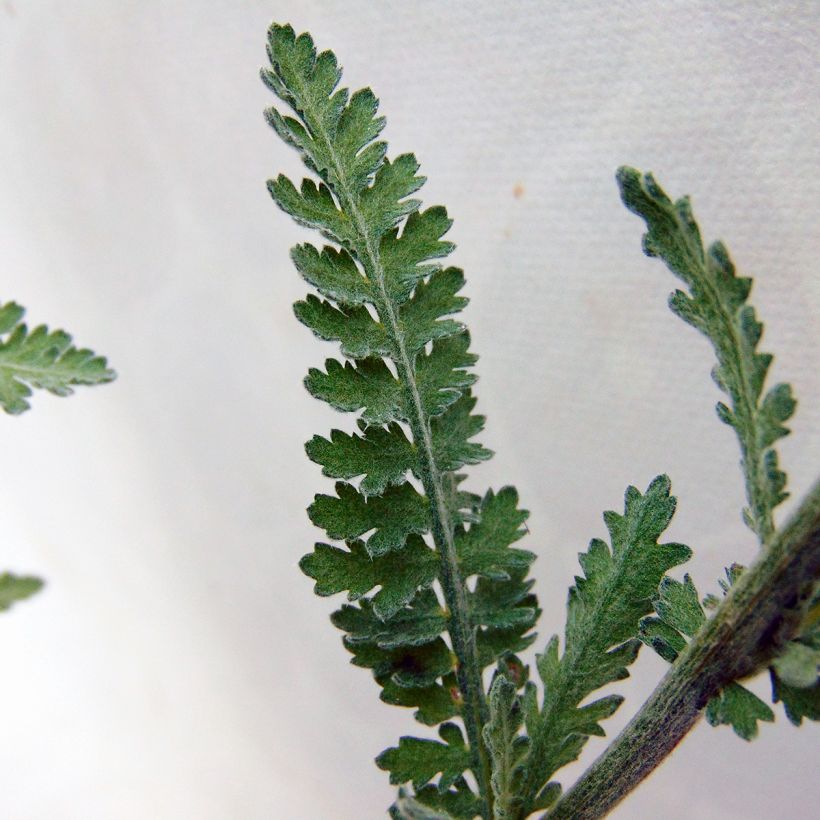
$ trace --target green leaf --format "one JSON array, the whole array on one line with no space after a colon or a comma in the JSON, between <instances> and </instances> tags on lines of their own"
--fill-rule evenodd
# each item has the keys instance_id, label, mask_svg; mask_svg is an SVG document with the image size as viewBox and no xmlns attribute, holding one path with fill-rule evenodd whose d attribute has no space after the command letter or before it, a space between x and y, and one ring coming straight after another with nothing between
<instances>
[{"instance_id":1,"label":"green leaf","mask_svg":"<svg viewBox=\"0 0 820 820\"><path fill-rule=\"evenodd\" d=\"M287 177L280 174L276 180L269 180L267 186L271 196L279 207L293 218L298 224L308 228L318 229L326 238L344 244L350 243L354 234L343 212L339 210L330 189L324 184L317 185L309 179L304 179L299 191Z\"/></svg>"},{"instance_id":2,"label":"green leaf","mask_svg":"<svg viewBox=\"0 0 820 820\"><path fill-rule=\"evenodd\" d=\"M592 540L588 551L578 556L585 576L576 578L568 596L564 654L559 654L558 638L554 636L536 664L545 688L543 706L538 709L534 686L530 684L524 697L527 729L532 741L525 792L525 809L532 811L536 795L558 769L577 758L589 735L603 735L599 722L615 712L622 699L613 695L579 706L592 692L607 684L628 676L627 668L636 658L640 644L637 639L641 618L650 611L652 597L666 571L689 559L692 550L682 544L657 542L674 514L676 501L670 494L670 482L667 476L658 476L643 495L634 487L627 488L623 516L609 511L603 517L610 534L611 546L599 539Z\"/></svg>"},{"instance_id":3,"label":"green leaf","mask_svg":"<svg viewBox=\"0 0 820 820\"><path fill-rule=\"evenodd\" d=\"M634 169L625 167L618 170L617 178L624 205L646 221L648 230L643 241L645 254L662 258L673 273L688 286L689 294L676 290L670 297L670 309L709 338L716 352L718 363L713 372L714 381L731 398L731 409L721 402L716 409L721 420L735 428L740 444L749 506L743 517L764 544L774 533L773 509L789 495L784 490L787 476L777 468L777 453L768 448L790 431L782 424L792 416L796 405L788 384L778 384L761 398L772 355L756 351L764 328L747 302L752 284L752 279L739 277L724 245L718 241L705 249L687 196L673 203L650 174L644 175Z\"/></svg>"},{"instance_id":4,"label":"green leaf","mask_svg":"<svg viewBox=\"0 0 820 820\"><path fill-rule=\"evenodd\" d=\"M654 603L655 609L662 621L670 627L680 633L689 637L693 637L705 622L705 614L699 601L698 593L690 576L686 573L683 584L668 577L664 577L659 585L658 596Z\"/></svg>"},{"instance_id":5,"label":"green leaf","mask_svg":"<svg viewBox=\"0 0 820 820\"><path fill-rule=\"evenodd\" d=\"M332 52L317 53L310 35L296 36L291 26L272 26L269 35L270 68L262 70L263 81L292 111L267 110L267 121L284 141L295 148L318 179L305 181L299 190L282 175L268 184L273 199L298 222L319 231L337 247L298 246L291 254L300 273L324 298L310 295L294 307L298 318L322 339L338 342L348 363L328 359L324 371L312 369L304 382L310 392L340 411L361 412L358 432L315 436L305 448L327 476L347 481L361 478L358 490L347 484L337 484L337 496L319 495L309 510L312 521L348 546L321 544L301 561L303 570L315 579L317 594L344 592L359 604L343 606L331 620L346 633L343 644L353 653L353 663L372 670L386 702L415 707L417 719L431 725L458 715L476 749L461 742L464 761L482 760L483 686L480 669L527 647L534 639L531 629L540 611L525 575L533 555L509 546L520 536L524 514L515 509L515 492L509 488L482 498L460 489L460 468L490 458L490 452L472 440L483 428L484 417L471 414L476 402L468 390L475 380L467 332L455 316L468 302L460 294L465 278L460 270L440 264L455 246L443 238L452 225L444 207L422 209L414 194L424 182L412 153L388 160L385 143L375 141L385 123L369 88L351 95L339 85L341 73ZM480 766L473 767L480 795L474 795L461 774L467 762L456 773L445 774L437 787L419 788L400 805L420 811L411 801L458 818L484 814L490 787ZM467 589L458 562L479 578L473 590ZM431 532L432 550L419 536ZM444 604L431 587L438 580ZM475 629L475 641L464 639Z\"/></svg>"},{"instance_id":6,"label":"green leaf","mask_svg":"<svg viewBox=\"0 0 820 820\"><path fill-rule=\"evenodd\" d=\"M385 285L391 300L398 304L404 303L410 296L415 286L421 279L434 273L440 266L430 261L449 255L455 247L451 242L442 241L441 237L449 231L452 224L444 207L435 206L424 211L418 211L410 215L400 234L397 229L390 230L382 239L378 250L384 271Z\"/></svg>"},{"instance_id":7,"label":"green leaf","mask_svg":"<svg viewBox=\"0 0 820 820\"><path fill-rule=\"evenodd\" d=\"M383 701L390 704L405 707L418 707L414 715L415 719L425 725L436 725L459 715L461 710L462 700L456 679L454 674L445 674L440 682L421 687L409 687L396 684L392 679L386 678L378 682L383 688L380 696Z\"/></svg>"},{"instance_id":8,"label":"green leaf","mask_svg":"<svg viewBox=\"0 0 820 820\"><path fill-rule=\"evenodd\" d=\"M523 537L526 531L523 527L529 512L518 509L518 493L513 487L504 487L496 494L489 490L483 499L475 521L466 530L462 529L456 534L456 546L461 574L464 579L477 574L488 578L509 579L511 575L526 571L536 556L532 552L510 548L511 544Z\"/></svg>"},{"instance_id":9,"label":"green leaf","mask_svg":"<svg viewBox=\"0 0 820 820\"><path fill-rule=\"evenodd\" d=\"M474 364L478 357L468 352L470 340L468 332L434 340L430 354L420 353L416 361L418 384L422 404L429 416L437 416L461 397L464 390L475 382L476 376L464 369Z\"/></svg>"},{"instance_id":10,"label":"green leaf","mask_svg":"<svg viewBox=\"0 0 820 820\"><path fill-rule=\"evenodd\" d=\"M417 791L415 797L418 802L430 808L440 811L445 811L451 816L460 820L471 820L482 813L482 804L479 798L472 791L464 778L460 777L456 781L453 788L441 791L437 786L428 785Z\"/></svg>"},{"instance_id":11,"label":"green leaf","mask_svg":"<svg viewBox=\"0 0 820 820\"><path fill-rule=\"evenodd\" d=\"M8 610L14 603L25 599L35 594L43 587L43 581L33 576L18 576L7 572L0 575L0 611ZM0 323L3 319L3 313L0 309Z\"/></svg>"},{"instance_id":12,"label":"green leaf","mask_svg":"<svg viewBox=\"0 0 820 820\"><path fill-rule=\"evenodd\" d=\"M365 307L359 306L336 308L331 303L310 295L303 301L294 304L294 311L298 319L312 330L319 338L329 341L340 341L342 353L346 356L359 359L375 357L389 353L390 346L385 328L373 319Z\"/></svg>"},{"instance_id":13,"label":"green leaf","mask_svg":"<svg viewBox=\"0 0 820 820\"><path fill-rule=\"evenodd\" d=\"M291 257L298 271L307 282L317 288L319 292L343 305L355 306L375 301L375 292L372 284L360 271L346 249L338 250L327 246L320 252L310 244L302 244L294 247L291 251Z\"/></svg>"},{"instance_id":14,"label":"green leaf","mask_svg":"<svg viewBox=\"0 0 820 820\"><path fill-rule=\"evenodd\" d=\"M369 424L384 424L402 417L403 398L400 384L380 358L358 360L355 365L348 361L343 365L333 358L325 361L326 373L312 367L305 380L305 386L313 396L328 403L335 408L344 411L354 411L363 410L362 419Z\"/></svg>"},{"instance_id":15,"label":"green leaf","mask_svg":"<svg viewBox=\"0 0 820 820\"><path fill-rule=\"evenodd\" d=\"M377 243L385 233L396 226L406 216L417 210L421 201L407 198L423 185L425 177L415 175L419 165L413 154L402 154L392 162L385 158L376 174L372 185L362 190L360 205L369 237Z\"/></svg>"},{"instance_id":16,"label":"green leaf","mask_svg":"<svg viewBox=\"0 0 820 820\"><path fill-rule=\"evenodd\" d=\"M653 617L644 617L640 622L639 639L655 651L665 660L670 663L674 662L686 646L686 640L677 630L660 619Z\"/></svg>"},{"instance_id":17,"label":"green leaf","mask_svg":"<svg viewBox=\"0 0 820 820\"><path fill-rule=\"evenodd\" d=\"M491 784L495 798L494 805L494 820L512 820L517 817L523 801L522 791L524 775L524 765L529 745L529 739L519 733L523 724L523 712L517 693L517 686L502 675L497 675L492 683L489 694L490 721L484 727L484 737L492 762Z\"/></svg>"},{"instance_id":18,"label":"green leaf","mask_svg":"<svg viewBox=\"0 0 820 820\"><path fill-rule=\"evenodd\" d=\"M318 494L308 511L312 522L325 530L330 538L352 540L372 530L376 530L365 542L367 553L374 558L402 548L411 533L421 534L429 530L429 506L425 499L408 483L388 488L382 496L365 497L351 485L339 481L336 485L337 497Z\"/></svg>"},{"instance_id":19,"label":"green leaf","mask_svg":"<svg viewBox=\"0 0 820 820\"><path fill-rule=\"evenodd\" d=\"M421 349L430 341L464 332L464 326L458 321L441 318L462 310L468 302L466 298L455 296L464 285L463 272L455 268L448 268L445 270L434 272L426 282L422 281L418 283L411 299L401 307L400 318L405 327L405 336L408 352L414 353Z\"/></svg>"},{"instance_id":20,"label":"green leaf","mask_svg":"<svg viewBox=\"0 0 820 820\"><path fill-rule=\"evenodd\" d=\"M374 612L379 619L388 620L413 599L419 587L428 586L436 579L440 560L419 535L410 535L403 549L375 558L370 555L361 541L349 542L347 551L325 544L317 544L313 553L304 556L300 562L300 567L305 574L316 580L315 591L318 595L325 596L348 590L348 600L356 600L377 586L382 588L372 599Z\"/></svg>"},{"instance_id":21,"label":"green leaf","mask_svg":"<svg viewBox=\"0 0 820 820\"><path fill-rule=\"evenodd\" d=\"M804 717L814 721L820 720L820 682L807 688L791 686L779 679L773 670L771 676L773 692L773 701L776 703L782 700L787 717L793 725L800 726Z\"/></svg>"},{"instance_id":22,"label":"green leaf","mask_svg":"<svg viewBox=\"0 0 820 820\"><path fill-rule=\"evenodd\" d=\"M71 344L71 336L61 330L50 331L46 326L39 326L31 331L21 321L25 310L14 302L0 304L0 336L8 334L7 338L0 340L0 405L8 414L17 415L30 408L28 400L33 388L44 389L55 395L67 396L72 394L74 386L99 384L112 381L117 375L107 365L106 359L86 349L78 349Z\"/></svg>"},{"instance_id":23,"label":"green leaf","mask_svg":"<svg viewBox=\"0 0 820 820\"><path fill-rule=\"evenodd\" d=\"M479 463L490 458L493 453L479 444L468 441L483 430L485 420L483 416L471 414L476 402L469 390L464 390L459 399L442 414L432 419L430 423L432 442L436 460L442 470L455 471L466 465Z\"/></svg>"},{"instance_id":24,"label":"green leaf","mask_svg":"<svg viewBox=\"0 0 820 820\"><path fill-rule=\"evenodd\" d=\"M686 637L695 637L706 621L706 616L699 600L699 595L691 578L687 573L682 583L668 577L663 577L653 604L658 617L648 617L641 620L640 639L654 649L659 655L670 663L674 662L687 645ZM771 709L753 693L738 683L730 683L708 702L706 708L706 720L711 726L730 725L738 736L748 741L758 736L757 720L774 721L774 716ZM734 564L725 570L727 582L719 581L724 595L741 575L744 567ZM712 596L714 601L707 599L711 609L717 600Z\"/></svg>"},{"instance_id":25,"label":"green leaf","mask_svg":"<svg viewBox=\"0 0 820 820\"><path fill-rule=\"evenodd\" d=\"M461 732L454 723L445 723L440 728L439 733L444 743L405 736L400 738L399 746L388 749L376 759L377 767L390 772L390 782L397 785L409 782L413 783L414 788L419 789L441 772L438 785L442 791L453 785L471 763L470 753L465 744Z\"/></svg>"},{"instance_id":26,"label":"green leaf","mask_svg":"<svg viewBox=\"0 0 820 820\"><path fill-rule=\"evenodd\" d=\"M478 647L479 665L483 668L494 664L500 659L528 648L536 638L535 633L528 634L540 615L536 597L530 592L534 581L525 579L526 571L522 570L511 574L508 580L479 577L474 592L467 597L473 623L480 625L476 637Z\"/></svg>"},{"instance_id":27,"label":"green leaf","mask_svg":"<svg viewBox=\"0 0 820 820\"><path fill-rule=\"evenodd\" d=\"M373 611L369 600L362 601L359 607L345 606L333 616L335 624L349 632L348 642L375 643L379 648L386 649L423 645L435 641L447 627L447 615L440 605L434 591L424 588L415 597L411 604L400 610L388 620L382 621Z\"/></svg>"},{"instance_id":28,"label":"green leaf","mask_svg":"<svg viewBox=\"0 0 820 820\"><path fill-rule=\"evenodd\" d=\"M331 431L330 441L317 435L305 445L310 459L323 466L323 474L332 478L350 479L365 475L359 486L360 492L366 496L382 495L389 486L403 483L408 472L416 466L417 456L416 451L400 426L394 422L386 427L370 426L360 422L362 435L350 435L337 430Z\"/></svg>"},{"instance_id":29,"label":"green leaf","mask_svg":"<svg viewBox=\"0 0 820 820\"><path fill-rule=\"evenodd\" d=\"M713 726L724 725L731 725L737 735L747 741L757 736L758 732L757 721L764 721L771 722L775 719L772 710L758 697L742 686L736 683L731 683L716 696L709 701L706 710L706 717L709 724Z\"/></svg>"}]
</instances>

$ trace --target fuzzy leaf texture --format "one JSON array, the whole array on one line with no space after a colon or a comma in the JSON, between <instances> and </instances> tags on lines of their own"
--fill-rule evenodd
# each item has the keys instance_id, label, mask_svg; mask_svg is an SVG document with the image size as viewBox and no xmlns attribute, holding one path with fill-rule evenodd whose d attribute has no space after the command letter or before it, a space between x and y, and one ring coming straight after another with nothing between
<instances>
[{"instance_id":1,"label":"fuzzy leaf texture","mask_svg":"<svg viewBox=\"0 0 820 820\"><path fill-rule=\"evenodd\" d=\"M13 302L0 305L0 338L0 363L0 405L8 414L17 415L30 408L28 400L34 388L44 389L58 396L69 396L76 385L93 385L112 381L116 374L107 365L106 359L86 349L78 349L71 344L71 336L61 330L50 331L46 326L41 325L30 331L22 321L25 309Z\"/></svg>"},{"instance_id":2,"label":"fuzzy leaf texture","mask_svg":"<svg viewBox=\"0 0 820 820\"><path fill-rule=\"evenodd\" d=\"M267 184L275 203L301 225L318 230L330 243L320 248L305 242L290 254L299 273L316 292L295 305L296 316L321 340L338 343L342 359L328 358L322 368L311 369L304 383L310 393L335 409L358 414L356 431L333 430L306 443L307 453L336 484L335 494L317 494L308 515L335 543L320 543L300 563L319 595L347 594L348 601L332 617L355 664L371 670L386 702L416 709L415 718L426 726L441 724L439 741L407 737L377 758L395 785L411 783L415 793L403 792L391 811L399 817L491 817L490 757L482 730L491 717L481 678L482 669L531 644L538 610L527 575L534 554L511 546L522 536L525 517L512 487L478 497L459 489L462 467L486 460L492 454L473 440L485 422L473 412L474 356L465 326L452 317L465 307L463 272L440 263L455 247L443 238L452 224L443 206L426 208L413 196L425 182L411 153L388 160L386 144L377 139L385 124L370 88L351 93L339 86L341 72L332 51L317 52L309 34L296 35L290 26L272 25L268 35L269 67L262 70L262 79L285 106L266 110L266 120L284 141L297 150L313 177L297 185L281 175ZM478 784L477 794L463 775L469 770ZM472 592L464 582L477 575Z\"/></svg>"},{"instance_id":3,"label":"fuzzy leaf texture","mask_svg":"<svg viewBox=\"0 0 820 820\"><path fill-rule=\"evenodd\" d=\"M796 403L789 384L777 384L764 392L766 378L773 356L757 350L764 329L748 299L753 280L737 275L727 249L720 241L705 248L687 196L673 202L650 174L643 175L634 168L619 169L617 177L623 201L627 208L643 218L649 228L642 241L645 254L662 258L672 272L686 284L689 292L677 290L670 296L669 304L672 311L704 334L712 342L718 362L712 374L717 385L729 396L731 407L719 402L716 409L720 419L735 429L740 445L748 505L743 514L747 524L758 536L761 543L766 543L774 532L773 509L787 497L785 473L780 470L774 443L790 432L784 423L794 414Z\"/></svg>"},{"instance_id":4,"label":"fuzzy leaf texture","mask_svg":"<svg viewBox=\"0 0 820 820\"><path fill-rule=\"evenodd\" d=\"M782 701L787 718L796 726L800 726L804 717L814 721L820 720L820 587L817 587L808 602L797 638L788 643L779 657L774 660L770 668L773 702Z\"/></svg>"},{"instance_id":5,"label":"fuzzy leaf texture","mask_svg":"<svg viewBox=\"0 0 820 820\"><path fill-rule=\"evenodd\" d=\"M663 577L653 604L656 614L642 619L640 627L640 637L643 642L654 649L659 655L670 663L674 662L687 645L687 638L693 638L707 620L692 578L687 573L682 583L669 577ZM746 740L751 740L759 734L758 721L770 722L774 720L774 713L760 698L739 683L733 681L709 701L706 707L706 719L711 726L729 725L738 736ZM728 583L720 582L725 594L743 570L737 564L726 570ZM715 607L715 599L706 599L710 606Z\"/></svg>"},{"instance_id":6,"label":"fuzzy leaf texture","mask_svg":"<svg viewBox=\"0 0 820 820\"><path fill-rule=\"evenodd\" d=\"M491 720L484 728L484 736L493 761L491 783L494 794L494 820L511 820L518 816L521 807L525 770L524 764L529 746L529 739L519 733L523 724L523 712L516 685L503 674L497 674L490 689L489 700Z\"/></svg>"},{"instance_id":7,"label":"fuzzy leaf texture","mask_svg":"<svg viewBox=\"0 0 820 820\"><path fill-rule=\"evenodd\" d=\"M535 685L528 683L523 694L524 721L531 741L524 792L522 818L537 810L547 808L559 795L558 785L548 781L558 770L577 758L590 735L605 735L599 722L613 714L624 699L613 693L580 706L595 690L628 676L627 667L636 659L640 643L637 639L640 619L651 610L651 600L665 571L688 560L692 550L679 543L658 543L675 512L676 500L670 493L670 481L665 475L654 479L643 495L634 486L626 490L623 516L611 511L603 515L610 537L610 544L593 538L587 552L578 556L584 575L577 577L568 597L568 611L563 654L559 650L559 638L554 635L536 664L544 687L544 699L539 709Z\"/></svg>"}]
</instances>

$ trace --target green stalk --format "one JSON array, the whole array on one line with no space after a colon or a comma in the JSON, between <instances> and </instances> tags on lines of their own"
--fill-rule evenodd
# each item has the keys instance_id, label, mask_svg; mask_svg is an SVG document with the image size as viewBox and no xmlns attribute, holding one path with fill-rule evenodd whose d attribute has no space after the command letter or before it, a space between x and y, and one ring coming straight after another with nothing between
<instances>
[{"instance_id":1,"label":"green stalk","mask_svg":"<svg viewBox=\"0 0 820 820\"><path fill-rule=\"evenodd\" d=\"M744 572L713 616L684 651L640 711L600 757L545 817L551 820L593 820L604 816L642 782L671 752L695 724L707 702L728 683L750 676L766 666L799 631L803 607L820 576L820 483L819 479L783 529L772 538L770 546L754 565Z\"/></svg>"}]
</instances>

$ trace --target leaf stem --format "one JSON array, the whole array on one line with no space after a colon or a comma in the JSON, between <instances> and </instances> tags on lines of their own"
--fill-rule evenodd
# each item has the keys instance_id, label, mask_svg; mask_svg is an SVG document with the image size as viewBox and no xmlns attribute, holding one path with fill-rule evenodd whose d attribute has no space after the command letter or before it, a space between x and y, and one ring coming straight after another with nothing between
<instances>
[{"instance_id":1,"label":"leaf stem","mask_svg":"<svg viewBox=\"0 0 820 820\"><path fill-rule=\"evenodd\" d=\"M799 631L802 609L820 575L820 483L819 479L783 528L773 538L769 548L754 565L744 572L713 616L691 642L632 721L548 814L549 820L591 820L605 816L664 760L695 724L707 702L727 684L759 671Z\"/></svg>"}]
</instances>

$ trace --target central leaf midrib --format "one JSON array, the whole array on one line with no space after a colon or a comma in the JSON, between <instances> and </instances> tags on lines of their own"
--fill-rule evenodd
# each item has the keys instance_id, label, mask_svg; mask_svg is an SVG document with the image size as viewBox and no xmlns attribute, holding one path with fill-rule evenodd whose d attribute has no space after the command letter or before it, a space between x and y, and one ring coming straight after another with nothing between
<instances>
[{"instance_id":1,"label":"central leaf midrib","mask_svg":"<svg viewBox=\"0 0 820 820\"><path fill-rule=\"evenodd\" d=\"M455 583L449 584L442 578L442 584L450 613L450 633L456 650L463 649L467 657L459 659L463 662L466 683L465 700L471 700L472 722L464 715L469 737L478 758L479 770L475 772L481 786L487 820L492 816L493 798L489 775L490 766L482 736L486 706L474 634L465 593L465 586L460 575L453 536L453 526L447 507L433 450L432 441L413 367L406 350L405 341L386 287L385 274L378 251L374 246L363 216L350 192L339 161L328 135L318 118L315 123L316 135L322 139L341 189L338 193L342 204L348 208L353 218L356 230L364 241L366 255L375 276L382 304L375 307L383 309L396 346L397 364L411 398L415 417L410 419L415 438L418 433L421 438L422 452L427 469L429 488L432 492L431 511L442 536L436 539L434 519L433 535L441 554L446 573ZM302 99L306 99L304 85L301 84Z\"/></svg>"}]
</instances>

